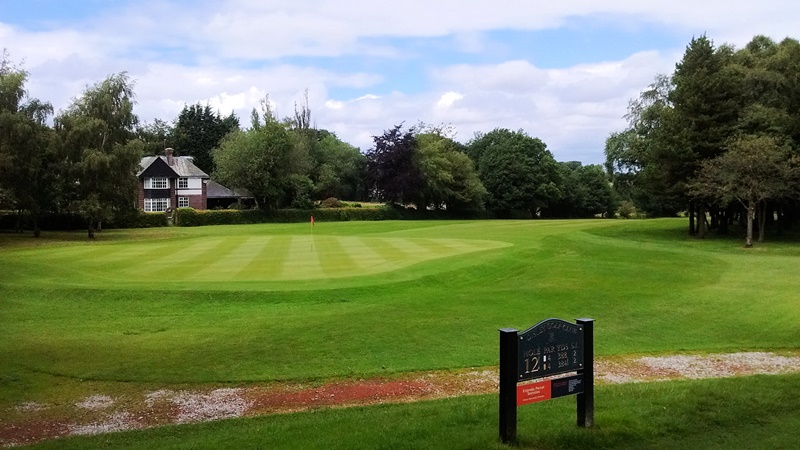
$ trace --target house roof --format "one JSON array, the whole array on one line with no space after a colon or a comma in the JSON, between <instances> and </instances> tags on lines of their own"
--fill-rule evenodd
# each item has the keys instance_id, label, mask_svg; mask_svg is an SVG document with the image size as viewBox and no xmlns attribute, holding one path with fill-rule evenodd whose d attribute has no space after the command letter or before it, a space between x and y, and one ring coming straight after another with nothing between
<instances>
[{"instance_id":1,"label":"house roof","mask_svg":"<svg viewBox=\"0 0 800 450\"><path fill-rule=\"evenodd\" d=\"M175 156L173 159L173 165L169 166L179 177L192 177L209 178L208 175L193 164L193 158L189 156ZM137 174L137 176L141 176L154 161L161 159L164 163L168 162L166 156L148 156L141 159L140 164L140 170Z\"/></svg>"},{"instance_id":2,"label":"house roof","mask_svg":"<svg viewBox=\"0 0 800 450\"><path fill-rule=\"evenodd\" d=\"M253 196L246 189L230 189L210 179L207 184L207 198L248 198Z\"/></svg>"}]
</instances>

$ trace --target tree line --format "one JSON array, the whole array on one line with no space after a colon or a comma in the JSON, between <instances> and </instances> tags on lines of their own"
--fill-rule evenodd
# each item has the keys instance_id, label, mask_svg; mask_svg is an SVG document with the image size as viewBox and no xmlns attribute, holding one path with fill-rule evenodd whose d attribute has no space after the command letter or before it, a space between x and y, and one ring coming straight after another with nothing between
<instances>
[{"instance_id":1,"label":"tree line","mask_svg":"<svg viewBox=\"0 0 800 450\"><path fill-rule=\"evenodd\" d=\"M726 44L718 47L706 35L692 39L671 75L658 75L653 83L636 98L630 101L627 116L629 124L625 130L611 134L606 141L606 169L612 178L618 198L630 202L651 215L673 215L684 210L688 217L688 233L702 239L710 231L727 233L730 225L740 223L746 230L746 246L752 246L756 229L759 242L764 240L766 230L771 227L778 233L800 222L800 174L798 170L800 135L800 42L789 38L778 43L764 36L755 36L744 48L738 49Z\"/></svg>"},{"instance_id":2,"label":"tree line","mask_svg":"<svg viewBox=\"0 0 800 450\"><path fill-rule=\"evenodd\" d=\"M4 52L0 64L0 210L15 211L20 218L27 217L36 237L40 232L39 220L49 214L71 214L81 217L91 238L102 223L134 212L141 156L159 154L168 146L178 155L192 156L196 165L224 186L249 190L258 209L313 208L322 200L333 198L358 201L379 201L422 210L458 211L488 209L500 217L592 217L615 212L616 198L602 166L556 161L544 142L523 132L499 128L476 136L465 144L456 141L453 127L418 124L414 126L396 125L374 136L374 145L364 152L314 123L306 95L290 116L279 118L267 96L251 114L249 127L243 128L236 114L224 116L207 105L186 105L175 119L142 123L135 113L135 82L125 73L115 74L87 88L57 115L50 103L29 96L25 86L30 75Z\"/></svg>"}]
</instances>

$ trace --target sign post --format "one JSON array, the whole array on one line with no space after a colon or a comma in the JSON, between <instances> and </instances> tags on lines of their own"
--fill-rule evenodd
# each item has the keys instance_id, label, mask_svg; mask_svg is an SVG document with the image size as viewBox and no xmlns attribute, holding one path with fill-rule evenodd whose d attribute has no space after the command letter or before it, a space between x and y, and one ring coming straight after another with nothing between
<instances>
[{"instance_id":1,"label":"sign post","mask_svg":"<svg viewBox=\"0 0 800 450\"><path fill-rule=\"evenodd\" d=\"M502 443L516 442L517 407L562 396L577 394L577 425L583 427L591 427L594 422L593 341L593 319L577 319L575 325L560 319L547 319L522 332L508 328L500 329L499 432ZM557 378L551 376L569 372L576 374ZM518 384L525 381L545 378L549 379L525 384Z\"/></svg>"},{"instance_id":2,"label":"sign post","mask_svg":"<svg viewBox=\"0 0 800 450\"><path fill-rule=\"evenodd\" d=\"M583 393L577 394L577 425L580 427L592 427L594 423L594 392L593 351L593 329L594 319L585 318L583 319L577 319L575 322L583 327L583 339L584 359L586 362L581 370L577 372L583 376L584 382Z\"/></svg>"}]
</instances>

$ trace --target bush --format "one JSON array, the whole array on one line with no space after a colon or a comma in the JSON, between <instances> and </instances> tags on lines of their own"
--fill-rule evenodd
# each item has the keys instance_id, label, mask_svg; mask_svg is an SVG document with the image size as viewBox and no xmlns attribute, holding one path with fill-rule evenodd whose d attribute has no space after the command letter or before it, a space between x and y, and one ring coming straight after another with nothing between
<instances>
[{"instance_id":1,"label":"bush","mask_svg":"<svg viewBox=\"0 0 800 450\"><path fill-rule=\"evenodd\" d=\"M338 199L334 197L330 197L320 202L320 207L323 208L341 208L347 206L347 205L342 202Z\"/></svg>"},{"instance_id":2,"label":"bush","mask_svg":"<svg viewBox=\"0 0 800 450\"><path fill-rule=\"evenodd\" d=\"M618 216L625 219L631 218L637 214L637 209L634 203L628 200L621 202L619 207L617 211Z\"/></svg>"}]
</instances>

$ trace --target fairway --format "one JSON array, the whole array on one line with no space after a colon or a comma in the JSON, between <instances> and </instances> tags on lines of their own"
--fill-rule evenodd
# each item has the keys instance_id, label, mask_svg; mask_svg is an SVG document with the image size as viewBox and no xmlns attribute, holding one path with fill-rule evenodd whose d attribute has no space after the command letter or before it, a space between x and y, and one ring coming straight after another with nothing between
<instances>
[{"instance_id":1,"label":"fairway","mask_svg":"<svg viewBox=\"0 0 800 450\"><path fill-rule=\"evenodd\" d=\"M563 221L381 222L318 223L312 236L308 224L276 224L103 231L94 242L87 241L82 233L45 234L43 240L0 234L0 420L22 420L15 406L31 401L55 406L41 414L70 409L79 400L99 393L121 398L141 391L284 381L312 383L333 378L364 378L420 371L496 366L498 327L524 329L547 317L596 319L595 352L597 356L796 350L800 339L800 276L800 245L795 241L770 242L745 251L738 236L700 241L687 237L683 219L636 221L586 220Z\"/></svg>"}]
</instances>

